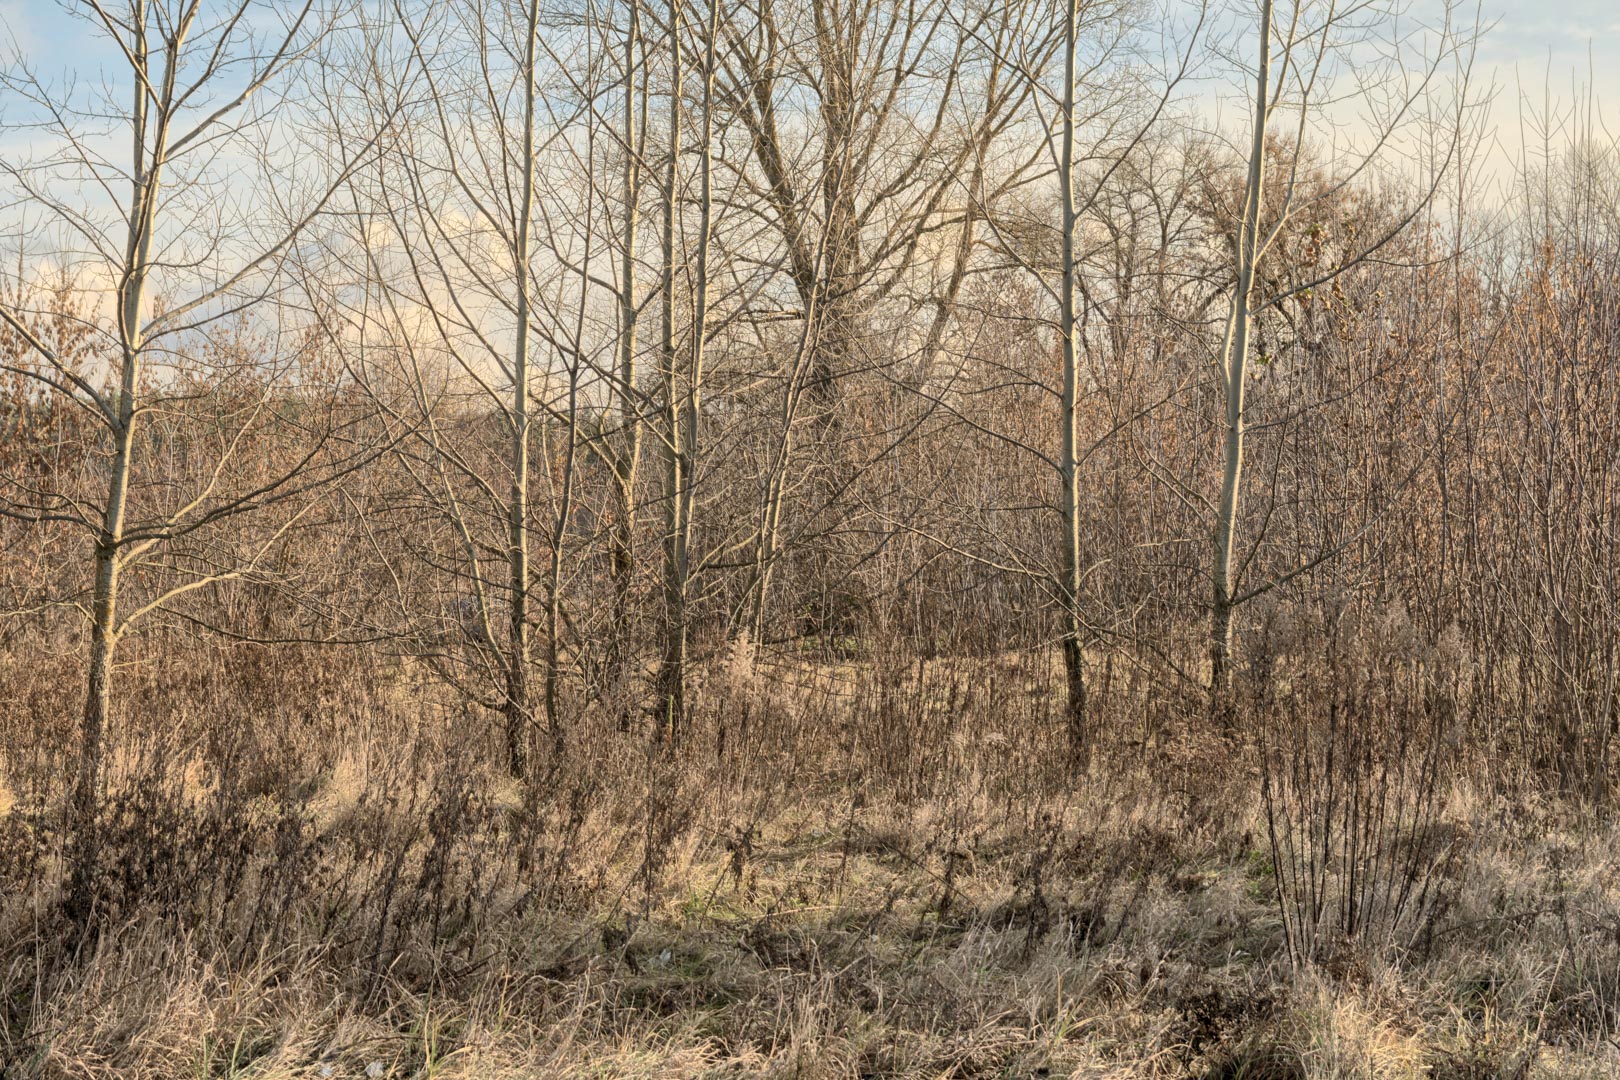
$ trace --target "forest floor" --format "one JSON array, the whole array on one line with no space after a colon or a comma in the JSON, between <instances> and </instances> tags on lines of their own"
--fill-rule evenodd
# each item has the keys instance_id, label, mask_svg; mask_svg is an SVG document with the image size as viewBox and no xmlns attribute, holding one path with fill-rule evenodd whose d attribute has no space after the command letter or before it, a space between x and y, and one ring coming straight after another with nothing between
<instances>
[{"instance_id":1,"label":"forest floor","mask_svg":"<svg viewBox=\"0 0 1620 1080\"><path fill-rule=\"evenodd\" d=\"M373 726L326 742L287 730L231 764L157 751L124 754L113 781L98 918L86 929L60 914L60 839L50 826L50 793L29 784L14 744L0 811L0 1077L13 1078L993 1077L1418 1078L1609 1078L1620 1074L1620 828L1568 801L1488 798L1452 779L1427 830L1447 849L1421 920L1400 938L1338 940L1325 924L1314 959L1290 960L1260 791L1231 750L1098 753L1081 771L1032 779L1045 750L1000 731L908 736L899 749L833 733L818 752L781 734L785 721L745 710L691 735L688 752L660 758L607 726L584 737L594 772L577 763L523 787L446 749L466 724ZM221 783L253 770L252 788Z\"/></svg>"}]
</instances>

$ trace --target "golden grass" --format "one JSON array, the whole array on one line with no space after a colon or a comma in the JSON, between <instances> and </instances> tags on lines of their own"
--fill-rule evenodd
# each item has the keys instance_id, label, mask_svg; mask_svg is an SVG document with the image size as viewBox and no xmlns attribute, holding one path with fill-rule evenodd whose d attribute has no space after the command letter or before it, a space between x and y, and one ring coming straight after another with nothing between
<instances>
[{"instance_id":1,"label":"golden grass","mask_svg":"<svg viewBox=\"0 0 1620 1080\"><path fill-rule=\"evenodd\" d=\"M109 802L141 810L124 839L156 869L109 880L101 924L80 934L56 912L60 852L0 900L1 1054L6 1080L245 1078L793 1077L1366 1078L1606 1077L1620 1074L1614 1036L1620 985L1620 831L1555 798L1507 804L1456 778L1445 801L1444 825L1467 841L1444 883L1446 900L1421 950L1378 954L1347 943L1302 972L1288 968L1253 775L1185 734L1161 737L1162 749L1101 747L1084 773L1051 768L1015 724L958 729L952 742L897 731L839 745L835 715L804 727L804 712L829 700L812 679L802 699L777 684L752 716L755 736L720 751L711 725L667 761L605 724L581 732L555 774L525 787L504 777L459 716L370 717L362 738L341 724L303 733L304 763L247 781L201 756L167 761L154 788L153 753L127 748ZM195 845L240 823L201 869L135 827L142 822ZM711 724L742 724L736 685L712 703ZM15 778L9 822L31 822L28 777ZM903 751L915 772L884 776L877 761ZM213 896L196 872L229 878L232 889Z\"/></svg>"}]
</instances>

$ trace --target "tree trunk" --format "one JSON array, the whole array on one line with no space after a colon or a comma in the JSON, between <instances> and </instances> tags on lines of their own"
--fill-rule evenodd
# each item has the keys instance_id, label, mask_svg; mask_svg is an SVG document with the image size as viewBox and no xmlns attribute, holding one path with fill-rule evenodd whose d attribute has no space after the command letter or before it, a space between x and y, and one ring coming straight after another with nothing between
<instances>
[{"instance_id":1,"label":"tree trunk","mask_svg":"<svg viewBox=\"0 0 1620 1080\"><path fill-rule=\"evenodd\" d=\"M117 638L114 627L118 570L115 548L103 541L97 543L95 557L95 580L86 691L78 769L71 807L71 872L68 890L68 911L73 918L82 922L93 910L100 841L99 808L105 752L105 735L110 715L112 661Z\"/></svg>"},{"instance_id":2,"label":"tree trunk","mask_svg":"<svg viewBox=\"0 0 1620 1080\"><path fill-rule=\"evenodd\" d=\"M529 355L530 334L529 238L534 194L535 66L539 10L538 0L531 0L526 29L524 80L525 86L522 183L513 254L517 294L512 396L512 482L508 509L510 609L506 690L504 706L509 770L520 781L528 776L528 739L531 716L528 670L530 649L528 619L530 576L528 543L529 447L531 421L528 397L530 360Z\"/></svg>"},{"instance_id":3,"label":"tree trunk","mask_svg":"<svg viewBox=\"0 0 1620 1080\"><path fill-rule=\"evenodd\" d=\"M110 710L113 654L118 640L117 597L127 498L132 460L143 343L142 311L151 253L152 231L164 158L160 148L147 155L148 119L147 59L144 2L132 7L132 61L138 75L131 115L134 143L130 223L125 256L126 272L117 297L121 351L116 412L106 417L115 441L101 533L95 544L89 656L78 773L71 809L72 868L68 898L70 910L81 919L90 913L99 853L99 811ZM166 122L157 125L155 146L163 147Z\"/></svg>"},{"instance_id":4,"label":"tree trunk","mask_svg":"<svg viewBox=\"0 0 1620 1080\"><path fill-rule=\"evenodd\" d=\"M134 396L137 390L141 339L138 325L144 270L127 285L121 308L126 328L117 417L114 421L115 447L101 534L95 545L89 655L78 773L72 804L73 869L69 892L70 907L79 915L89 914L99 845L98 814L110 710L113 654L118 641L117 598L120 572L119 549L122 543L135 422ZM143 266L149 243L141 239L132 244Z\"/></svg>"},{"instance_id":5,"label":"tree trunk","mask_svg":"<svg viewBox=\"0 0 1620 1080\"><path fill-rule=\"evenodd\" d=\"M670 376L668 414L670 427L669 496L671 508L667 574L667 632L661 691L666 710L667 731L673 741L685 720L689 621L687 604L691 570L690 550L695 509L695 470L700 444L700 422L709 302L710 240L712 229L712 165L713 97L718 10L718 0L710 0L705 36L701 126L698 139L699 165L699 215L689 355L682 388L675 369L672 320L666 323L665 337ZM673 156L669 176L670 203L666 220L666 314L671 310L679 168ZM680 119L678 104L671 104L671 154L678 154ZM675 0L671 23L677 54L682 0ZM676 65L677 87L680 70Z\"/></svg>"},{"instance_id":6,"label":"tree trunk","mask_svg":"<svg viewBox=\"0 0 1620 1080\"><path fill-rule=\"evenodd\" d=\"M1209 646L1211 700L1223 700L1230 686L1232 622L1236 584L1233 580L1233 554L1243 466L1245 425L1244 404L1248 344L1251 322L1251 297L1259 248L1260 221L1263 202L1265 134L1269 109L1270 37L1273 0L1264 0L1262 6L1253 127L1244 202L1237 241L1236 275L1223 345L1222 386L1224 398L1223 469L1213 541L1211 624Z\"/></svg>"},{"instance_id":7,"label":"tree trunk","mask_svg":"<svg viewBox=\"0 0 1620 1080\"><path fill-rule=\"evenodd\" d=\"M528 774L528 717L529 695L527 662L510 662L507 670L504 710L506 747L509 772L515 779L524 780ZM513 628L510 645L515 659L518 648L526 649L526 633L520 633Z\"/></svg>"},{"instance_id":8,"label":"tree trunk","mask_svg":"<svg viewBox=\"0 0 1620 1080\"><path fill-rule=\"evenodd\" d=\"M634 400L637 306L635 245L638 225L641 178L636 109L639 99L636 81L636 51L641 45L640 0L630 0L624 55L624 113L622 135L624 159L624 210L619 293L619 393L622 443L613 462L617 515L610 541L610 573L613 581L614 617L610 633L607 669L610 705L617 713L621 731L629 728L632 694L631 606L635 563L634 545L636 521L635 491L640 452L640 421Z\"/></svg>"},{"instance_id":9,"label":"tree trunk","mask_svg":"<svg viewBox=\"0 0 1620 1080\"><path fill-rule=\"evenodd\" d=\"M1062 561L1058 591L1063 608L1063 631L1060 639L1067 685L1065 717L1071 752L1077 756L1084 751L1087 738L1086 698L1083 627L1079 609L1082 576L1078 452L1079 331L1076 312L1078 288L1076 254L1078 219L1075 197L1076 92L1079 73L1078 33L1081 10L1080 0L1069 0L1066 11L1062 137L1059 181L1062 217L1062 265L1060 331L1062 343L1061 452L1059 467L1061 484L1060 511L1063 528Z\"/></svg>"},{"instance_id":10,"label":"tree trunk","mask_svg":"<svg viewBox=\"0 0 1620 1080\"><path fill-rule=\"evenodd\" d=\"M665 408L664 483L663 651L656 681L659 735L673 744L683 725L685 705L686 626L685 529L683 514L686 506L683 419L676 331L675 294L680 187L682 50L681 37L684 0L671 0L669 28L671 59L671 86L668 159L665 184L662 247L662 288L661 361Z\"/></svg>"}]
</instances>

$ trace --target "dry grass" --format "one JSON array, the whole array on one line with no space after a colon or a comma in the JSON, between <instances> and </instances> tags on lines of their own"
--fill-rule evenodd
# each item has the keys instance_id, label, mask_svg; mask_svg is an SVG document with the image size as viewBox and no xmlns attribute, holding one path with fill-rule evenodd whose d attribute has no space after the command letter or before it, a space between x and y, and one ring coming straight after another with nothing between
<instances>
[{"instance_id":1,"label":"dry grass","mask_svg":"<svg viewBox=\"0 0 1620 1080\"><path fill-rule=\"evenodd\" d=\"M935 664L898 677L852 665L789 679L786 671L715 680L690 740L667 758L585 713L563 761L525 790L501 776L491 730L380 677L344 698L283 688L269 717L211 702L213 720L134 729L125 740L108 805L109 844L98 918L87 927L63 921L50 760L9 743L5 760L2 1073L10 1077L1039 1077L1379 1078L1610 1077L1620 1070L1620 838L1614 826L1556 798L1487 796L1460 770L1448 780L1439 820L1456 847L1421 946L1390 951L1345 941L1299 971L1287 959L1252 754L1145 702L1078 774L1062 761L1039 665L1007 672L1005 662Z\"/></svg>"}]
</instances>

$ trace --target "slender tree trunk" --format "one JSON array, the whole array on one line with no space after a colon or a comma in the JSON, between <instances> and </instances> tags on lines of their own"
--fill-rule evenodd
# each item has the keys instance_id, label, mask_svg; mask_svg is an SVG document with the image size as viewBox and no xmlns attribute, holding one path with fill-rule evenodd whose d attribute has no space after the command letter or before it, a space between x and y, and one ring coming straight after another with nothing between
<instances>
[{"instance_id":1,"label":"slender tree trunk","mask_svg":"<svg viewBox=\"0 0 1620 1080\"><path fill-rule=\"evenodd\" d=\"M564 748L564 737L558 705L561 660L563 571L569 523L572 516L578 439L578 362L571 370L565 435L567 439L558 509L551 546L546 613L547 638L545 647L546 665L544 674L543 701L548 735L551 739L553 758L560 758Z\"/></svg>"},{"instance_id":2,"label":"slender tree trunk","mask_svg":"<svg viewBox=\"0 0 1620 1080\"><path fill-rule=\"evenodd\" d=\"M921 350L921 362L917 378L919 387L928 381L943 345L944 336L951 319L956 313L957 301L966 278L975 243L976 223L983 194L985 162L989 139L988 134L980 139L968 185L968 199L953 259L951 273L944 290L937 298L935 312Z\"/></svg>"},{"instance_id":3,"label":"slender tree trunk","mask_svg":"<svg viewBox=\"0 0 1620 1080\"><path fill-rule=\"evenodd\" d=\"M82 720L81 747L71 810L72 870L68 890L69 911L79 919L89 916L94 904L94 885L100 845L99 807L104 757L105 733L109 718L112 664L116 640L114 626L118 569L116 551L104 538L95 547L95 583L87 674L87 692Z\"/></svg>"},{"instance_id":4,"label":"slender tree trunk","mask_svg":"<svg viewBox=\"0 0 1620 1080\"><path fill-rule=\"evenodd\" d=\"M682 65L680 39L684 0L671 0L670 11L671 80L668 159L666 174L662 245L662 282L663 296L660 356L663 370L665 427L663 503L665 509L663 586L664 596L663 652L657 680L660 735L672 743L679 736L685 713L685 670L687 635L685 562L686 527L682 516L686 507L683 420L675 314L675 297L680 174Z\"/></svg>"},{"instance_id":5,"label":"slender tree trunk","mask_svg":"<svg viewBox=\"0 0 1620 1080\"><path fill-rule=\"evenodd\" d=\"M669 615L662 682L668 707L669 733L675 738L685 718L689 622L687 606L691 572L690 552L695 508L695 474L701 436L700 421L708 318L712 205L713 96L718 10L718 0L711 0L706 26L699 138L699 214L689 358L679 396L676 379L671 378L669 411L671 445L670 500L673 506L667 575ZM672 160L670 175L670 225L666 225L666 267L672 267L678 171ZM672 151L678 151L679 105L672 106ZM667 353L674 373L673 322L666 326ZM677 35L681 21L678 1L671 21ZM670 310L670 293L666 293L666 312Z\"/></svg>"},{"instance_id":6,"label":"slender tree trunk","mask_svg":"<svg viewBox=\"0 0 1620 1080\"><path fill-rule=\"evenodd\" d=\"M860 314L858 299L861 231L855 196L861 170L856 134L857 116L857 71L863 59L857 53L860 36L850 33L849 15L824 0L814 0L810 5L820 79L819 120L823 128L820 192L824 221L820 280L810 278L810 290L821 293L809 390L818 411L817 433L829 449L839 431L841 382L852 369L859 338L857 325Z\"/></svg>"},{"instance_id":7,"label":"slender tree trunk","mask_svg":"<svg viewBox=\"0 0 1620 1080\"><path fill-rule=\"evenodd\" d=\"M133 457L134 399L138 374L140 336L138 329L127 336L115 430L115 447L102 531L95 544L90 639L81 750L73 810L80 836L81 856L92 862L95 848L95 822L105 750L105 732L109 721L113 657L118 640L117 599L120 574L119 548L122 542L130 466ZM130 317L125 325L138 326L141 286L133 283L126 291L123 309Z\"/></svg>"},{"instance_id":8,"label":"slender tree trunk","mask_svg":"<svg viewBox=\"0 0 1620 1080\"><path fill-rule=\"evenodd\" d=\"M775 448L767 454L765 480L760 503L760 525L754 548L754 565L749 591L749 625L755 643L765 641L768 619L768 596L780 542L780 524L785 500L788 471L795 447L794 432L806 377L813 359L814 331L819 319L817 296L813 290L808 297L782 403Z\"/></svg>"},{"instance_id":9,"label":"slender tree trunk","mask_svg":"<svg viewBox=\"0 0 1620 1080\"><path fill-rule=\"evenodd\" d=\"M512 479L508 510L510 614L508 634L507 682L504 706L509 770L520 780L528 775L529 728L532 712L528 670L530 649L528 618L530 575L528 542L529 450L531 420L529 405L530 357L530 313L529 250L534 191L534 142L536 99L534 80L539 10L538 0L531 0L527 18L524 69L524 115L522 177L513 253L517 292L512 398Z\"/></svg>"},{"instance_id":10,"label":"slender tree trunk","mask_svg":"<svg viewBox=\"0 0 1620 1080\"><path fill-rule=\"evenodd\" d=\"M122 320L126 327L117 416L114 425L115 446L102 531L95 544L89 656L79 764L72 804L73 873L69 888L69 904L78 915L87 915L92 905L94 876L99 854L98 812L104 768L106 732L110 717L112 665L118 639L117 600L120 573L119 550L122 543L135 420L134 398L137 388L140 353L139 317L144 280L144 264L150 241L132 238L131 250L138 253L140 273L132 275L122 300Z\"/></svg>"},{"instance_id":11,"label":"slender tree trunk","mask_svg":"<svg viewBox=\"0 0 1620 1080\"><path fill-rule=\"evenodd\" d=\"M1060 508L1063 530L1061 577L1058 590L1063 608L1061 646L1067 686L1066 723L1071 750L1079 755L1086 743L1086 692L1083 625L1079 611L1083 554L1081 549L1078 452L1079 332L1076 309L1079 289L1076 250L1078 218L1075 194L1076 94L1080 60L1077 41L1081 11L1081 0L1069 0L1066 8L1063 109L1059 184L1062 215L1062 266L1060 332L1062 340L1062 418L1060 472L1061 485Z\"/></svg>"},{"instance_id":12,"label":"slender tree trunk","mask_svg":"<svg viewBox=\"0 0 1620 1080\"><path fill-rule=\"evenodd\" d=\"M1237 241L1236 276L1223 343L1222 378L1224 399L1223 472L1213 539L1211 622L1209 649L1211 692L1217 698L1223 697L1230 685L1232 622L1234 604L1233 554L1243 468L1245 426L1244 405L1248 344L1252 316L1251 300L1259 243L1260 220L1263 205L1265 136L1269 107L1270 41L1273 0L1264 0L1262 6L1253 127L1244 202Z\"/></svg>"},{"instance_id":13,"label":"slender tree trunk","mask_svg":"<svg viewBox=\"0 0 1620 1080\"><path fill-rule=\"evenodd\" d=\"M101 531L95 543L89 655L78 774L72 801L72 869L68 891L69 909L82 918L91 911L100 840L98 817L111 706L112 665L119 634L117 603L127 499L132 462L143 343L143 304L151 253L152 233L166 142L167 116L160 116L152 138L153 149L148 161L149 94L144 2L137 2L131 10L132 58L137 76L131 115L133 143L132 201L123 280L119 283L118 324L121 348L118 396L108 420L115 442ZM163 90L170 91L182 29L171 46Z\"/></svg>"},{"instance_id":14,"label":"slender tree trunk","mask_svg":"<svg viewBox=\"0 0 1620 1080\"><path fill-rule=\"evenodd\" d=\"M632 675L630 619L635 561L635 490L640 454L641 431L639 415L634 401L636 336L638 312L635 248L638 227L641 180L641 162L636 111L639 99L636 77L636 55L641 43L640 0L629 0L629 23L624 44L624 114L622 128L624 167L624 206L619 299L619 385L621 445L614 459L617 517L611 541L610 561L614 595L614 614L608 668L612 706L618 711L621 731L629 727Z\"/></svg>"},{"instance_id":15,"label":"slender tree trunk","mask_svg":"<svg viewBox=\"0 0 1620 1080\"><path fill-rule=\"evenodd\" d=\"M755 561L749 605L748 627L753 641L757 644L764 642L766 631L766 605L775 557L781 493L773 475L767 478L767 488L762 507L760 534L755 545Z\"/></svg>"}]
</instances>

